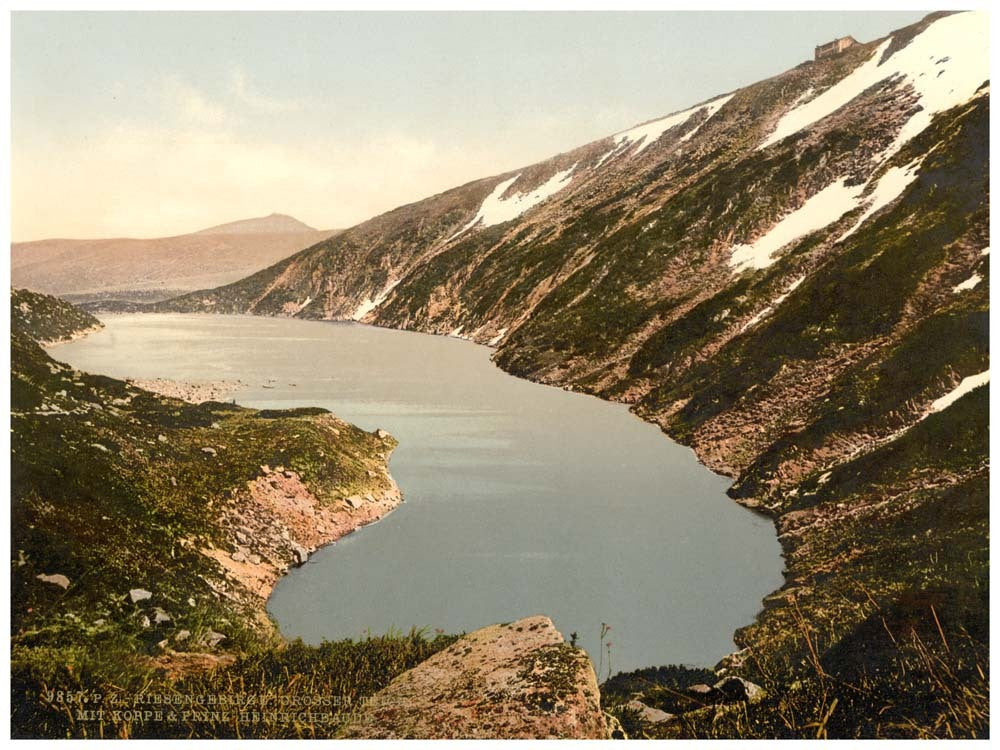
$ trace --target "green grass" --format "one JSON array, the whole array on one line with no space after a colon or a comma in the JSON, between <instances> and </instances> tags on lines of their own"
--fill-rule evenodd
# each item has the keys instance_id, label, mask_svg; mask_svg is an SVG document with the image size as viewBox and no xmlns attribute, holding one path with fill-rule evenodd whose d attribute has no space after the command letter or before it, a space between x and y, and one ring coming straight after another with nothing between
<instances>
[{"instance_id":1,"label":"green grass","mask_svg":"<svg viewBox=\"0 0 1000 750\"><path fill-rule=\"evenodd\" d=\"M29 334L72 333L92 322L53 298L36 297L31 300L50 312L44 331L34 324L41 316L28 314L16 321L11 336L12 417L11 422L12 561L11 596L12 733L21 737L167 736L270 737L331 736L342 720L304 721L277 717L245 725L233 720L144 723L120 717L100 722L77 717L78 706L55 700L53 691L121 696L254 693L273 703L283 696L327 695L351 706L454 639L412 633L311 646L283 643L263 617L262 602L250 598L222 596L219 591L231 588L217 564L198 550L208 547L229 547L221 510L267 465L295 470L320 502L332 503L347 495L389 490L382 456L396 444L338 420L321 408L255 411L215 401L196 405L152 394L112 378L81 373L50 358ZM162 659L171 652L201 655L219 668L173 679L165 674ZM133 604L128 592L136 587L152 592L152 597ZM212 630L227 637L216 648L205 644ZM68 586L41 581L39 575L66 577ZM170 621L155 623L157 611L169 613Z\"/></svg>"}]
</instances>

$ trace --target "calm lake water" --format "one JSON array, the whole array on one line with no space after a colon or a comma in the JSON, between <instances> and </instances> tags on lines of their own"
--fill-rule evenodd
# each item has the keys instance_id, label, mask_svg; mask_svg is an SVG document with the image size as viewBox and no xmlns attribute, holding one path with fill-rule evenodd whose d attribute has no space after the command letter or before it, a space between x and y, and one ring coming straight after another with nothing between
<instances>
[{"instance_id":1,"label":"calm lake water","mask_svg":"<svg viewBox=\"0 0 1000 750\"><path fill-rule=\"evenodd\" d=\"M764 596L782 584L780 550L771 522L741 507L723 494L730 482L700 466L691 450L676 444L619 405L520 380L503 373L490 362L491 350L461 340L347 324L236 316L156 315L108 315L102 332L52 350L54 357L87 371L115 376L191 380L240 379L251 386L234 395L239 404L261 408L320 405L367 429L385 428L401 441L391 460L391 471L404 493L405 503L385 519L323 549L279 583L268 605L284 635L312 642L422 627L458 632L539 613L548 614L567 638L572 631L607 673L608 655L599 656L600 623L609 623L613 671L673 663L710 665L733 649L733 630L752 621Z\"/></svg>"}]
</instances>

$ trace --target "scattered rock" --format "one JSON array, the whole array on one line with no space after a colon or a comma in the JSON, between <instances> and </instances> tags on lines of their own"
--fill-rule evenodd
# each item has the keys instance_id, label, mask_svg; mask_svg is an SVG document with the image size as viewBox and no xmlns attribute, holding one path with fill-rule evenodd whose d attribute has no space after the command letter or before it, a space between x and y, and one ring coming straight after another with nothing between
<instances>
[{"instance_id":1,"label":"scattered rock","mask_svg":"<svg viewBox=\"0 0 1000 750\"><path fill-rule=\"evenodd\" d=\"M110 452L108 448L101 444L97 443L93 443L89 446L106 453Z\"/></svg>"},{"instance_id":2,"label":"scattered rock","mask_svg":"<svg viewBox=\"0 0 1000 750\"><path fill-rule=\"evenodd\" d=\"M724 702L747 702L753 704L760 702L765 696L765 691L757 684L736 676L729 676L718 682L713 686L724 698Z\"/></svg>"},{"instance_id":3,"label":"scattered rock","mask_svg":"<svg viewBox=\"0 0 1000 750\"><path fill-rule=\"evenodd\" d=\"M129 591L129 595L132 602L136 603L141 601L150 599L152 596L152 592L139 588L134 588Z\"/></svg>"},{"instance_id":4,"label":"scattered rock","mask_svg":"<svg viewBox=\"0 0 1000 750\"><path fill-rule=\"evenodd\" d=\"M384 440L390 437L390 434L382 428L378 428L375 433L378 438Z\"/></svg>"},{"instance_id":5,"label":"scattered rock","mask_svg":"<svg viewBox=\"0 0 1000 750\"><path fill-rule=\"evenodd\" d=\"M174 640L177 642L182 642L188 639L191 635L190 631L186 629L182 629L174 635Z\"/></svg>"},{"instance_id":6,"label":"scattered rock","mask_svg":"<svg viewBox=\"0 0 1000 750\"><path fill-rule=\"evenodd\" d=\"M748 647L741 650L731 653L724 657L715 667L715 671L720 674L725 671L741 668L749 657L752 650Z\"/></svg>"},{"instance_id":7,"label":"scattered rock","mask_svg":"<svg viewBox=\"0 0 1000 750\"><path fill-rule=\"evenodd\" d=\"M591 662L583 650L567 645L548 617L535 616L507 625L495 625L475 631L399 677L374 696L342 730L342 736L352 738L404 738L421 739L444 738L561 738L606 739L608 727L600 707L598 686Z\"/></svg>"},{"instance_id":8,"label":"scattered rock","mask_svg":"<svg viewBox=\"0 0 1000 750\"><path fill-rule=\"evenodd\" d=\"M216 449L211 447L206 446L201 448L201 451L209 455L214 456L218 455Z\"/></svg>"},{"instance_id":9,"label":"scattered rock","mask_svg":"<svg viewBox=\"0 0 1000 750\"><path fill-rule=\"evenodd\" d=\"M714 687L704 684L694 684L685 689L685 694L697 701L703 704L708 705L720 702L721 695Z\"/></svg>"},{"instance_id":10,"label":"scattered rock","mask_svg":"<svg viewBox=\"0 0 1000 750\"><path fill-rule=\"evenodd\" d=\"M226 640L226 636L213 630L209 630L201 639L204 645L210 648L215 648L224 640Z\"/></svg>"},{"instance_id":11,"label":"scattered rock","mask_svg":"<svg viewBox=\"0 0 1000 750\"><path fill-rule=\"evenodd\" d=\"M247 558L245 553L242 549L238 549L234 552L230 556L233 561L243 563L241 562L246 562Z\"/></svg>"},{"instance_id":12,"label":"scattered rock","mask_svg":"<svg viewBox=\"0 0 1000 750\"><path fill-rule=\"evenodd\" d=\"M309 552L307 549L296 543L292 542L291 544L295 565L303 565L308 560Z\"/></svg>"},{"instance_id":13,"label":"scattered rock","mask_svg":"<svg viewBox=\"0 0 1000 750\"><path fill-rule=\"evenodd\" d=\"M132 385L139 388L172 398L177 398L193 403L202 403L206 401L221 401L235 391L239 390L244 386L238 381L229 381L225 380L202 382L191 382L175 381L159 378L153 379L135 379L127 381Z\"/></svg>"},{"instance_id":14,"label":"scattered rock","mask_svg":"<svg viewBox=\"0 0 1000 750\"><path fill-rule=\"evenodd\" d=\"M158 607L154 611L154 615L153 622L156 624L161 624L173 621L172 620L172 617L165 611Z\"/></svg>"},{"instance_id":15,"label":"scattered rock","mask_svg":"<svg viewBox=\"0 0 1000 750\"><path fill-rule=\"evenodd\" d=\"M162 434L158 434L157 439L159 442L163 443L167 443L168 439L166 435Z\"/></svg>"},{"instance_id":16,"label":"scattered rock","mask_svg":"<svg viewBox=\"0 0 1000 750\"><path fill-rule=\"evenodd\" d=\"M36 576L40 581L57 585L64 589L69 589L70 581L65 575L59 574L48 575L44 574L40 574Z\"/></svg>"},{"instance_id":17,"label":"scattered rock","mask_svg":"<svg viewBox=\"0 0 1000 750\"><path fill-rule=\"evenodd\" d=\"M361 497L357 495L353 495L345 498L345 502L351 507L355 509L361 507L363 501Z\"/></svg>"},{"instance_id":18,"label":"scattered rock","mask_svg":"<svg viewBox=\"0 0 1000 750\"><path fill-rule=\"evenodd\" d=\"M633 700L626 704L627 708L638 711L643 721L654 724L663 723L674 719L675 715L649 706L638 700Z\"/></svg>"}]
</instances>

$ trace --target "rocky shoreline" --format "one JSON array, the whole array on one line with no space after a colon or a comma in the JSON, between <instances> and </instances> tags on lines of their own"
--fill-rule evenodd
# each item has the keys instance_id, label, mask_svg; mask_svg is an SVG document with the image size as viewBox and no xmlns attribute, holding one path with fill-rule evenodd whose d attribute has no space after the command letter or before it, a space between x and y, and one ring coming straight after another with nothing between
<instances>
[{"instance_id":1,"label":"rocky shoreline","mask_svg":"<svg viewBox=\"0 0 1000 750\"><path fill-rule=\"evenodd\" d=\"M305 483L300 473L282 466L260 466L261 474L236 493L221 512L221 524L226 531L227 545L204 548L200 552L218 563L230 585L217 591L223 596L252 608L267 627L275 627L265 612L266 602L280 578L292 568L304 564L315 551L383 518L403 502L402 493L388 470L388 458L397 442L387 433L379 429L378 436L387 444L383 459L367 468L368 476L378 489L359 494L337 493L334 497L320 498ZM334 435L345 423L330 414L325 420Z\"/></svg>"},{"instance_id":2,"label":"rocky shoreline","mask_svg":"<svg viewBox=\"0 0 1000 750\"><path fill-rule=\"evenodd\" d=\"M385 430L377 429L375 435L385 447L366 469L370 486L357 493L345 488L335 488L331 496L318 496L305 482L300 473L286 467L262 465L258 476L233 492L230 500L220 512L220 524L226 531L226 545L201 548L200 552L218 564L228 585L213 585L219 595L251 610L256 624L267 631L280 632L266 612L266 602L280 578L292 568L305 564L314 552L386 516L403 502L402 492L388 470L389 458L398 442ZM239 380L187 381L154 378L126 380L130 385L163 396L197 404L209 401L221 401L248 385ZM333 442L351 425L331 414L320 417ZM80 339L104 328L103 323L77 332L59 343ZM201 449L210 458L218 454L216 448L206 446ZM180 655L165 647L164 662Z\"/></svg>"},{"instance_id":3,"label":"rocky shoreline","mask_svg":"<svg viewBox=\"0 0 1000 750\"><path fill-rule=\"evenodd\" d=\"M246 388L248 385L239 380L187 381L181 381L159 378L151 379L126 379L129 383L136 387L164 396L181 400L196 404L208 401L221 401L228 400L233 393Z\"/></svg>"},{"instance_id":4,"label":"rocky shoreline","mask_svg":"<svg viewBox=\"0 0 1000 750\"><path fill-rule=\"evenodd\" d=\"M44 340L38 341L39 345L47 349L63 344L69 343L86 337L93 333L98 332L104 328L104 324L99 322L95 325L76 331L71 334L52 340Z\"/></svg>"}]
</instances>

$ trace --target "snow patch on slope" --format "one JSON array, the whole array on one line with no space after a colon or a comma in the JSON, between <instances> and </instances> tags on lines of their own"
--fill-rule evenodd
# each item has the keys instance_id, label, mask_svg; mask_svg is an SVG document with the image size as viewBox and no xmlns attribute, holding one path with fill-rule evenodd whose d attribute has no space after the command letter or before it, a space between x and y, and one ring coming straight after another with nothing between
<instances>
[{"instance_id":1,"label":"snow patch on slope","mask_svg":"<svg viewBox=\"0 0 1000 750\"><path fill-rule=\"evenodd\" d=\"M707 104L702 108L707 109L706 118L700 123L679 139L680 142L686 142L700 130L701 128L718 110L732 99L734 95L728 95L715 100Z\"/></svg>"},{"instance_id":2,"label":"snow patch on slope","mask_svg":"<svg viewBox=\"0 0 1000 750\"><path fill-rule=\"evenodd\" d=\"M982 277L975 273L973 275L953 288L953 293L960 293L963 291L972 290L982 281Z\"/></svg>"},{"instance_id":3,"label":"snow patch on slope","mask_svg":"<svg viewBox=\"0 0 1000 750\"><path fill-rule=\"evenodd\" d=\"M882 55L891 43L891 37L881 44L867 61L831 87L806 103L794 107L783 115L772 132L757 149L760 150L776 143L793 134L798 132L838 110L874 84L892 75L895 71L883 70L879 65Z\"/></svg>"},{"instance_id":4,"label":"snow patch on slope","mask_svg":"<svg viewBox=\"0 0 1000 750\"><path fill-rule=\"evenodd\" d=\"M807 276L803 275L794 281L790 286L787 291L777 297L773 302L752 318L740 329L740 333L744 332L773 312L793 291L799 287Z\"/></svg>"},{"instance_id":5,"label":"snow patch on slope","mask_svg":"<svg viewBox=\"0 0 1000 750\"><path fill-rule=\"evenodd\" d=\"M841 178L809 198L800 208L788 214L764 235L749 245L743 244L733 246L729 262L734 274L747 269L764 269L775 261L774 254L783 247L833 223L856 207L864 186L847 186L845 178Z\"/></svg>"},{"instance_id":6,"label":"snow patch on slope","mask_svg":"<svg viewBox=\"0 0 1000 750\"><path fill-rule=\"evenodd\" d=\"M870 196L871 203L855 224L836 241L841 242L850 236L866 221L873 215L900 196L906 188L916 179L923 156L902 167L892 167L881 177Z\"/></svg>"},{"instance_id":7,"label":"snow patch on slope","mask_svg":"<svg viewBox=\"0 0 1000 750\"><path fill-rule=\"evenodd\" d=\"M389 282L382 291L377 294L374 299L366 297L351 316L351 320L360 320L383 303L393 289L397 286L401 279L396 279Z\"/></svg>"},{"instance_id":8,"label":"snow patch on slope","mask_svg":"<svg viewBox=\"0 0 1000 750\"><path fill-rule=\"evenodd\" d=\"M896 79L899 86L912 85L918 95L921 109L904 124L894 142L883 157L888 157L928 126L935 114L958 105L972 97L980 85L989 78L988 35L988 16L980 12L965 12L944 17L934 22L905 46L883 62L881 58L893 40L889 38L879 46L871 57L840 81L808 102L791 108L778 122L774 130L757 149L765 148L812 125L845 105L872 86L888 79Z\"/></svg>"},{"instance_id":9,"label":"snow patch on slope","mask_svg":"<svg viewBox=\"0 0 1000 750\"><path fill-rule=\"evenodd\" d=\"M951 392L934 401L931 405L931 412L938 412L942 411L954 403L966 394L979 387L989 383L990 376L989 369L984 372L964 378Z\"/></svg>"},{"instance_id":10,"label":"snow patch on slope","mask_svg":"<svg viewBox=\"0 0 1000 750\"><path fill-rule=\"evenodd\" d=\"M917 91L922 109L913 115L902 128L888 153L893 153L929 126L934 115L963 103L973 97L980 85L989 79L988 14L981 12L966 12L945 17L933 23L906 47L893 55L887 63L895 63L898 70Z\"/></svg>"},{"instance_id":11,"label":"snow patch on slope","mask_svg":"<svg viewBox=\"0 0 1000 750\"><path fill-rule=\"evenodd\" d=\"M486 198L474 218L445 241L450 241L476 225L486 227L513 220L529 209L545 200L566 186L570 180L577 165L575 164L569 168L553 175L545 182L527 193L519 193L506 198L502 197L509 187L519 178L520 174L498 184Z\"/></svg>"},{"instance_id":12,"label":"snow patch on slope","mask_svg":"<svg viewBox=\"0 0 1000 750\"><path fill-rule=\"evenodd\" d=\"M603 154L594 165L592 169L596 169L602 165L606 160L619 152L619 147L617 143L615 143L610 150Z\"/></svg>"},{"instance_id":13,"label":"snow patch on slope","mask_svg":"<svg viewBox=\"0 0 1000 750\"><path fill-rule=\"evenodd\" d=\"M490 339L487 343L491 346L497 345L502 338L506 335L508 329L505 327L500 329L495 336Z\"/></svg>"},{"instance_id":14,"label":"snow patch on slope","mask_svg":"<svg viewBox=\"0 0 1000 750\"><path fill-rule=\"evenodd\" d=\"M732 98L732 94L717 99L642 125L637 126L614 136L617 150L626 148L635 142L639 145L632 154L637 154L658 140L668 130L686 122L692 116L703 109L708 109L708 115L704 123ZM685 141L699 129L700 125L679 140Z\"/></svg>"}]
</instances>

